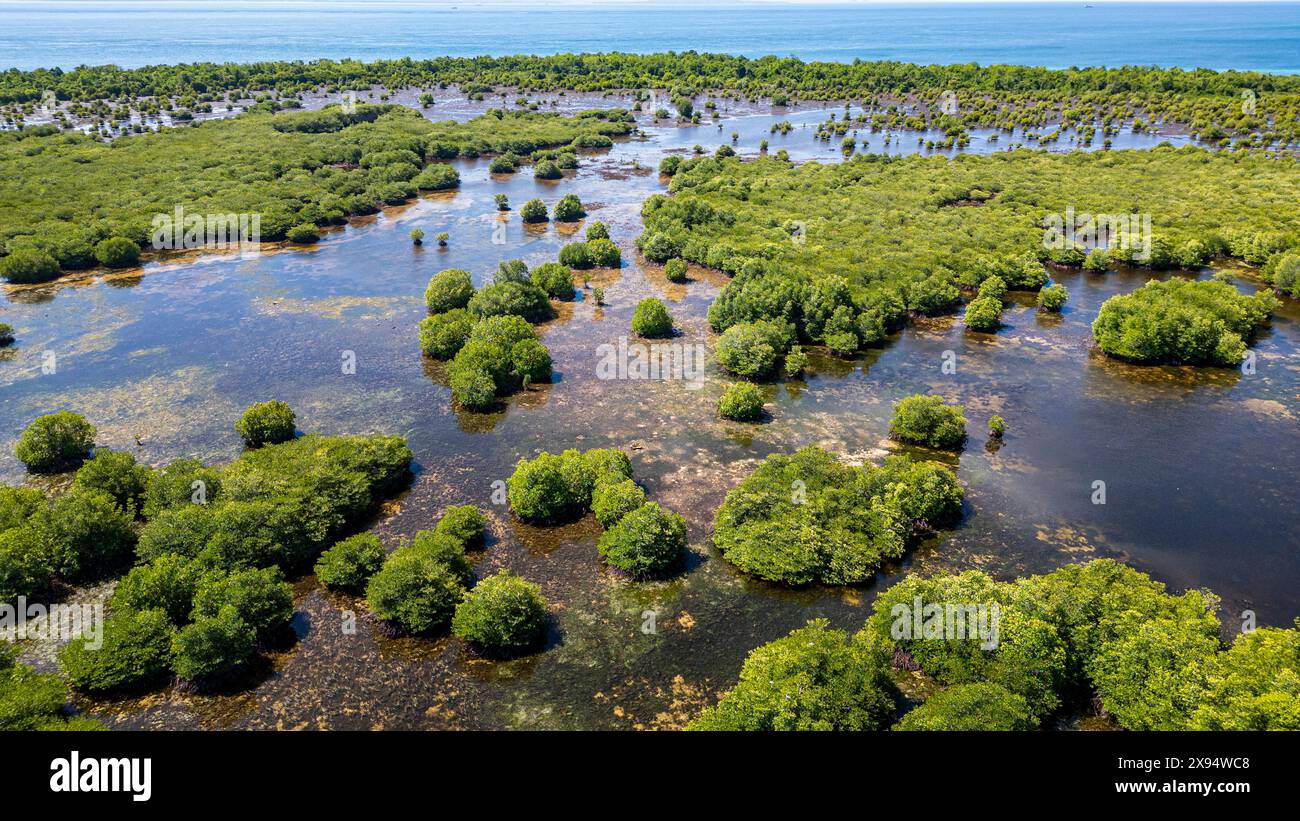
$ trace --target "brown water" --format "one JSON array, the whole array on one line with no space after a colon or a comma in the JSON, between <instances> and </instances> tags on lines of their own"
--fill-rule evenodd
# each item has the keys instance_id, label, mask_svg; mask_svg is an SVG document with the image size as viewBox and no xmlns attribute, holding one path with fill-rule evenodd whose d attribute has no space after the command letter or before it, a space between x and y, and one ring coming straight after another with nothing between
<instances>
[{"instance_id":1,"label":"brown water","mask_svg":"<svg viewBox=\"0 0 1300 821\"><path fill-rule=\"evenodd\" d=\"M704 314L724 279L693 268L688 285L670 285L658 267L633 260L640 202L665 186L651 170L668 150L717 145L739 129L742 155L766 138L798 160L839 156L810 136L825 110L746 114L715 128L648 128L649 135L585 157L581 170L557 182L488 177L486 160L461 162L462 187L328 233L319 246L242 260L217 256L150 263L138 271L5 292L1 318L19 329L19 348L0 363L0 480L22 482L12 443L34 416L62 408L80 411L100 428L99 444L129 450L155 466L185 455L224 463L241 449L231 423L248 403L279 397L297 409L300 429L335 434L386 432L407 434L418 464L415 485L374 523L387 545L431 524L447 504L473 503L490 512L492 536L476 559L479 576L505 566L541 585L554 617L546 652L506 663L474 659L454 640L382 638L359 600L321 590L310 577L297 583L299 643L273 657L258 686L232 695L196 695L169 690L131 701L81 704L116 727L617 728L677 726L731 684L747 651L821 615L850 630L861 624L876 592L910 568L981 568L1002 578L1098 556L1118 557L1178 588L1206 586L1223 596L1226 624L1250 607L1264 624L1288 625L1300 611L1300 524L1293 487L1300 470L1300 309L1289 301L1256 346L1258 372L1127 366L1092 352L1089 326L1103 300L1141 285L1149 273L1057 274L1071 294L1062 316L1039 316L1027 298L1006 310L1007 327L995 336L967 334L956 317L919 321L879 350L849 361L815 355L807 379L770 387L770 420L758 426L717 421L712 406L725 383L711 364L705 383L597 380L598 346L626 335L635 302L649 295L666 299L685 343L712 344ZM717 557L708 541L712 515L725 494L766 455L815 442L866 460L899 448L885 438L891 401L922 390L966 404L972 437L962 455L944 457L968 489L968 515L958 531L927 543L868 587L785 590L747 579ZM428 276L445 267L464 267L482 284L503 258L546 262L579 226L523 227L511 211L502 244L493 244L493 195L503 191L516 209L534 195L550 203L573 191L624 249L624 268L592 275L608 304L597 308L586 292L543 329L558 379L512 398L503 412L481 416L453 411L437 365L421 359L415 333ZM545 449L624 447L651 496L688 518L693 553L685 572L666 582L632 583L604 570L594 549L598 528L589 521L551 530L523 526L491 502L492 482L508 477L517 459ZM996 412L1011 426L1001 448L988 450L983 425ZM412 248L406 232L451 232L450 247ZM784 137L767 134L771 123L800 116L811 124ZM342 373L343 351L356 352L356 374ZM1097 480L1107 483L1107 504L1091 503ZM56 372L40 372L44 351L56 353ZM945 351L956 355L956 373L942 372ZM357 613L356 632L345 630L348 613Z\"/></svg>"}]
</instances>

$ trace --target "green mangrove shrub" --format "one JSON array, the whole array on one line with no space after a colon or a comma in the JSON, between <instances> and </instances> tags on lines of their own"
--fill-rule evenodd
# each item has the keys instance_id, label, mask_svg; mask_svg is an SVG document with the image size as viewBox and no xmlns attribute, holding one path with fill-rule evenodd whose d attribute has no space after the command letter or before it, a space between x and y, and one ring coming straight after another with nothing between
<instances>
[{"instance_id":1,"label":"green mangrove shrub","mask_svg":"<svg viewBox=\"0 0 1300 821\"><path fill-rule=\"evenodd\" d=\"M908 443L943 449L959 449L966 439L965 418L962 406L945 404L940 396L913 395L904 398L895 404L890 423L891 436Z\"/></svg>"},{"instance_id":2,"label":"green mangrove shrub","mask_svg":"<svg viewBox=\"0 0 1300 821\"><path fill-rule=\"evenodd\" d=\"M728 385L717 404L717 412L722 418L740 421L755 421L762 417L765 396L761 388L751 383L738 382Z\"/></svg>"},{"instance_id":3,"label":"green mangrove shrub","mask_svg":"<svg viewBox=\"0 0 1300 821\"><path fill-rule=\"evenodd\" d=\"M387 555L378 537L372 533L361 533L340 541L324 552L316 562L314 571L321 583L330 588L355 592L362 591L371 577L381 568Z\"/></svg>"},{"instance_id":4,"label":"green mangrove shrub","mask_svg":"<svg viewBox=\"0 0 1300 821\"><path fill-rule=\"evenodd\" d=\"M255 448L268 444L278 444L292 439L296 431L296 421L294 413L288 404L277 400L254 404L249 407L235 424L235 430L244 440L248 447Z\"/></svg>"},{"instance_id":5,"label":"green mangrove shrub","mask_svg":"<svg viewBox=\"0 0 1300 821\"><path fill-rule=\"evenodd\" d=\"M1241 362L1249 342L1266 322L1279 303L1270 291L1263 290L1251 296L1242 295L1231 284L1214 281L1171 280L1151 281L1130 294L1111 297L1102 306L1091 328L1101 350L1110 356L1139 363L1160 363L1235 366Z\"/></svg>"},{"instance_id":6,"label":"green mangrove shrub","mask_svg":"<svg viewBox=\"0 0 1300 821\"><path fill-rule=\"evenodd\" d=\"M117 612L103 623L99 646L93 646L90 639L84 636L74 639L60 651L59 661L70 683L78 689L90 693L108 693L150 686L159 682L167 676L172 664L172 644L175 628L171 619L161 610L147 609Z\"/></svg>"},{"instance_id":7,"label":"green mangrove shrub","mask_svg":"<svg viewBox=\"0 0 1300 821\"><path fill-rule=\"evenodd\" d=\"M905 715L893 729L907 731L1026 731L1035 729L1037 724L1024 698L995 683L989 682L977 682L947 687L934 694L922 704Z\"/></svg>"},{"instance_id":8,"label":"green mangrove shrub","mask_svg":"<svg viewBox=\"0 0 1300 821\"><path fill-rule=\"evenodd\" d=\"M496 574L483 579L468 593L456 608L452 621L452 633L479 649L491 653L514 655L536 647L544 640L546 619L546 604L539 586L502 570Z\"/></svg>"},{"instance_id":9,"label":"green mangrove shrub","mask_svg":"<svg viewBox=\"0 0 1300 821\"><path fill-rule=\"evenodd\" d=\"M471 276L468 272L461 269L445 269L431 277L425 291L425 302L429 312L436 315L458 309L466 308L475 294Z\"/></svg>"},{"instance_id":10,"label":"green mangrove shrub","mask_svg":"<svg viewBox=\"0 0 1300 821\"><path fill-rule=\"evenodd\" d=\"M791 731L824 730L854 731L883 729L890 724L897 696L885 663L854 642L843 631L831 629L827 620L817 619L781 638L755 649L746 658L736 687L692 721L687 729L709 731Z\"/></svg>"},{"instance_id":11,"label":"green mangrove shrub","mask_svg":"<svg viewBox=\"0 0 1300 821\"><path fill-rule=\"evenodd\" d=\"M655 298L645 298L638 303L634 311L631 323L633 333L646 338L665 338L672 335L673 327L673 320L663 302Z\"/></svg>"},{"instance_id":12,"label":"green mangrove shrub","mask_svg":"<svg viewBox=\"0 0 1300 821\"><path fill-rule=\"evenodd\" d=\"M1060 312L1068 298L1068 292L1064 285L1055 283L1040 290L1037 299L1037 304L1040 310L1048 312Z\"/></svg>"},{"instance_id":13,"label":"green mangrove shrub","mask_svg":"<svg viewBox=\"0 0 1300 821\"><path fill-rule=\"evenodd\" d=\"M78 466L92 450L97 430L82 416L73 412L62 411L37 417L22 433L15 447L15 455L32 473L50 473Z\"/></svg>"},{"instance_id":14,"label":"green mangrove shrub","mask_svg":"<svg viewBox=\"0 0 1300 821\"><path fill-rule=\"evenodd\" d=\"M858 468L839 462L833 455L813 445L788 455L775 453L729 493L715 515L713 541L725 558L743 571L769 581L793 585L813 583L852 584L867 581L884 561L901 557L913 533L953 522L959 517L963 493L951 472L939 466L915 463L903 457L888 460L881 468Z\"/></svg>"},{"instance_id":15,"label":"green mangrove shrub","mask_svg":"<svg viewBox=\"0 0 1300 821\"><path fill-rule=\"evenodd\" d=\"M686 522L681 516L664 509L654 502L648 502L624 515L600 537L597 545L599 554L612 566L636 578L665 573L679 566L687 549Z\"/></svg>"}]
</instances>

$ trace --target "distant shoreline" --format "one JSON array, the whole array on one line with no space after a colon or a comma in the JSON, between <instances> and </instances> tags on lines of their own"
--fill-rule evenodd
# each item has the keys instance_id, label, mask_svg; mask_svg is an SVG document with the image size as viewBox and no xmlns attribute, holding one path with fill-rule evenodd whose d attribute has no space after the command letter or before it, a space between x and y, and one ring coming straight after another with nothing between
<instances>
[{"instance_id":1,"label":"distant shoreline","mask_svg":"<svg viewBox=\"0 0 1300 821\"><path fill-rule=\"evenodd\" d=\"M513 2L362 2L339 0L324 3L235 1L220 12L189 0L89 0L78 2L0 0L5 25L0 30L0 70L112 65L128 68L198 62L239 63L325 59L375 60L575 53L696 51L754 57L772 54L825 62L894 61L922 64L1008 64L1046 67L1152 65L1169 68L1258 71L1275 74L1300 74L1300 3L1272 0L1233 3L1125 2L1121 0L1004 0L1000 2L871 2L851 3L755 2L735 4L564 2L541 9Z\"/></svg>"}]
</instances>

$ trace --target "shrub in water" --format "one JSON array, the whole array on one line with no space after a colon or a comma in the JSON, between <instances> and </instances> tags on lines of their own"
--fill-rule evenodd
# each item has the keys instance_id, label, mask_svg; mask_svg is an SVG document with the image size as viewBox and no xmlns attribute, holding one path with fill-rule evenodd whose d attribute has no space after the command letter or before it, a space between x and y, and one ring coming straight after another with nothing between
<instances>
[{"instance_id":1,"label":"shrub in water","mask_svg":"<svg viewBox=\"0 0 1300 821\"><path fill-rule=\"evenodd\" d=\"M649 502L625 515L611 528L602 535L597 545L599 553L612 566L637 577L664 572L679 565L687 548L686 525L683 517L663 509L655 502Z\"/></svg>"},{"instance_id":2,"label":"shrub in water","mask_svg":"<svg viewBox=\"0 0 1300 821\"><path fill-rule=\"evenodd\" d=\"M887 461L883 468L857 468L841 463L826 451L810 446L790 455L773 454L731 492L719 508L714 521L714 542L726 559L748 573L772 581L800 585L816 581L833 584L859 583L868 580L883 561L902 556L916 520L950 521L959 515L962 493L950 471L938 466L917 466L904 457Z\"/></svg>"},{"instance_id":3,"label":"shrub in water","mask_svg":"<svg viewBox=\"0 0 1300 821\"><path fill-rule=\"evenodd\" d=\"M195 592L193 617L197 620L217 617L225 608L232 607L241 620L253 628L259 640L267 640L282 632L288 626L293 614L292 588L284 581L282 571L277 567L238 571L203 581Z\"/></svg>"},{"instance_id":4,"label":"shrub in water","mask_svg":"<svg viewBox=\"0 0 1300 821\"><path fill-rule=\"evenodd\" d=\"M1059 312L1067 301L1068 291L1064 286L1058 283L1049 286L1040 290L1037 299L1037 303L1040 309L1049 312Z\"/></svg>"},{"instance_id":5,"label":"shrub in water","mask_svg":"<svg viewBox=\"0 0 1300 821\"><path fill-rule=\"evenodd\" d=\"M62 411L38 417L31 423L19 438L15 450L16 455L32 472L43 473L55 472L79 465L92 449L97 431L85 418L75 413Z\"/></svg>"},{"instance_id":6,"label":"shrub in water","mask_svg":"<svg viewBox=\"0 0 1300 821\"><path fill-rule=\"evenodd\" d=\"M235 424L235 429L249 447L259 447L264 445L285 442L293 438L296 430L295 414L287 403L276 400L251 405Z\"/></svg>"},{"instance_id":7,"label":"shrub in water","mask_svg":"<svg viewBox=\"0 0 1300 821\"><path fill-rule=\"evenodd\" d=\"M1000 303L1004 299L1007 292L1007 286L1005 281L996 274L987 278L980 283L978 290L978 297L983 298L990 298L996 300Z\"/></svg>"},{"instance_id":8,"label":"shrub in water","mask_svg":"<svg viewBox=\"0 0 1300 821\"><path fill-rule=\"evenodd\" d=\"M1263 290L1252 296L1241 295L1232 284L1212 281L1197 282L1173 279L1164 282L1152 281L1130 294L1111 297L1102 306L1092 329L1101 349L1109 355L1137 362L1236 366L1244 356L1247 341L1266 323L1279 303L1271 291Z\"/></svg>"},{"instance_id":9,"label":"shrub in water","mask_svg":"<svg viewBox=\"0 0 1300 821\"><path fill-rule=\"evenodd\" d=\"M537 179L549 180L560 179L562 176L562 172L559 166L553 160L542 160L536 164L534 174Z\"/></svg>"},{"instance_id":10,"label":"shrub in water","mask_svg":"<svg viewBox=\"0 0 1300 821\"><path fill-rule=\"evenodd\" d=\"M978 682L949 687L934 694L918 707L905 715L894 729L903 731L1025 731L1035 729L1037 725L1024 698L995 683Z\"/></svg>"},{"instance_id":11,"label":"shrub in water","mask_svg":"<svg viewBox=\"0 0 1300 821\"><path fill-rule=\"evenodd\" d=\"M77 689L93 693L103 693L151 684L165 676L170 666L174 625L162 610L118 611L102 625L102 644L97 648L90 648L88 638L78 636L60 651L60 662L69 681Z\"/></svg>"},{"instance_id":12,"label":"shrub in water","mask_svg":"<svg viewBox=\"0 0 1300 821\"><path fill-rule=\"evenodd\" d=\"M455 539L467 548L480 546L484 541L487 519L480 510L472 505L448 506L435 527L435 533L445 535Z\"/></svg>"},{"instance_id":13,"label":"shrub in water","mask_svg":"<svg viewBox=\"0 0 1300 821\"><path fill-rule=\"evenodd\" d=\"M412 543L399 549L398 553L405 555L418 555L436 561L448 569L461 585L467 585L472 575L472 566L466 555L466 543L453 534L445 531L441 532L434 530L419 530L415 535Z\"/></svg>"},{"instance_id":14,"label":"shrub in water","mask_svg":"<svg viewBox=\"0 0 1300 821\"><path fill-rule=\"evenodd\" d=\"M599 481L593 490L592 503L592 511L602 526L608 529L613 526L627 514L639 508L646 503L645 491L631 479L624 479L620 481Z\"/></svg>"},{"instance_id":15,"label":"shrub in water","mask_svg":"<svg viewBox=\"0 0 1300 821\"><path fill-rule=\"evenodd\" d=\"M382 566L387 555L378 537L372 533L362 533L338 542L322 554L315 564L315 573L320 581L329 588L356 592L364 589L367 582Z\"/></svg>"},{"instance_id":16,"label":"shrub in water","mask_svg":"<svg viewBox=\"0 0 1300 821\"><path fill-rule=\"evenodd\" d=\"M720 365L729 372L741 376L756 378L766 378L772 376L781 364L783 356L795 342L793 331L788 325L775 321L762 320L757 322L735 324L725 330L719 340L715 354Z\"/></svg>"},{"instance_id":17,"label":"shrub in water","mask_svg":"<svg viewBox=\"0 0 1300 821\"><path fill-rule=\"evenodd\" d=\"M926 277L913 282L907 289L907 305L909 309L928 316L935 316L953 312L961 302L961 293L951 274L946 272L935 272Z\"/></svg>"},{"instance_id":18,"label":"shrub in water","mask_svg":"<svg viewBox=\"0 0 1300 821\"><path fill-rule=\"evenodd\" d=\"M493 157L489 164L489 172L495 174L508 174L513 173L517 170L518 160L518 156L508 152Z\"/></svg>"},{"instance_id":19,"label":"shrub in water","mask_svg":"<svg viewBox=\"0 0 1300 821\"><path fill-rule=\"evenodd\" d=\"M160 555L148 563L134 568L117 583L111 602L114 612L155 610L163 612L173 624L183 624L190 620L194 598L205 572L203 563L175 554Z\"/></svg>"},{"instance_id":20,"label":"shrub in water","mask_svg":"<svg viewBox=\"0 0 1300 821\"><path fill-rule=\"evenodd\" d=\"M571 448L558 456L545 452L530 460L521 459L507 483L509 500L516 515L526 521L540 523L560 521L582 515L591 506L594 488L601 482L616 482L631 478L631 467L627 455L616 449L593 449L583 453Z\"/></svg>"},{"instance_id":21,"label":"shrub in water","mask_svg":"<svg viewBox=\"0 0 1300 821\"><path fill-rule=\"evenodd\" d=\"M564 245L560 250L558 257L560 264L576 269L584 269L591 268L593 263L587 242L577 242Z\"/></svg>"},{"instance_id":22,"label":"shrub in water","mask_svg":"<svg viewBox=\"0 0 1300 821\"><path fill-rule=\"evenodd\" d=\"M509 281L489 284L480 289L469 302L467 307L471 314L481 317L516 314L533 323L541 322L551 318L553 314L546 292L530 283Z\"/></svg>"},{"instance_id":23,"label":"shrub in water","mask_svg":"<svg viewBox=\"0 0 1300 821\"><path fill-rule=\"evenodd\" d=\"M200 681L222 677L238 672L253 657L256 647L256 635L254 629L240 618L235 608L228 605L215 616L202 618L180 629L172 641L173 669L180 678L190 681Z\"/></svg>"},{"instance_id":24,"label":"shrub in water","mask_svg":"<svg viewBox=\"0 0 1300 821\"><path fill-rule=\"evenodd\" d=\"M586 244L587 252L593 266L605 268L618 268L621 264L621 251L617 245L607 238L588 239Z\"/></svg>"},{"instance_id":25,"label":"shrub in water","mask_svg":"<svg viewBox=\"0 0 1300 821\"><path fill-rule=\"evenodd\" d=\"M497 402L496 385L490 372L480 368L467 368L450 373L449 383L454 401L463 408L474 411L483 411L491 409Z\"/></svg>"},{"instance_id":26,"label":"shrub in water","mask_svg":"<svg viewBox=\"0 0 1300 821\"><path fill-rule=\"evenodd\" d=\"M31 248L20 248L0 259L0 276L11 283L22 284L30 284L48 281L58 277L61 272L59 264L49 253Z\"/></svg>"},{"instance_id":27,"label":"shrub in water","mask_svg":"<svg viewBox=\"0 0 1300 821\"><path fill-rule=\"evenodd\" d=\"M964 320L967 327L972 330L986 332L994 332L1000 327L1001 323L1002 304L1000 300L990 297L981 296L971 301L967 307Z\"/></svg>"},{"instance_id":28,"label":"shrub in water","mask_svg":"<svg viewBox=\"0 0 1300 821\"><path fill-rule=\"evenodd\" d=\"M718 401L717 410L719 415L724 418L740 421L754 421L762 416L764 400L764 393L758 386L745 382L738 382L728 386Z\"/></svg>"},{"instance_id":29,"label":"shrub in water","mask_svg":"<svg viewBox=\"0 0 1300 821\"><path fill-rule=\"evenodd\" d=\"M425 168L411 181L421 190L445 190L457 187L460 182L459 174L455 168L443 163L434 163Z\"/></svg>"},{"instance_id":30,"label":"shrub in water","mask_svg":"<svg viewBox=\"0 0 1300 821\"><path fill-rule=\"evenodd\" d=\"M526 339L515 343L510 352L510 359L514 373L525 385L549 382L552 375L552 362L549 351L541 342L535 339Z\"/></svg>"},{"instance_id":31,"label":"shrub in water","mask_svg":"<svg viewBox=\"0 0 1300 821\"><path fill-rule=\"evenodd\" d=\"M989 432L992 437L996 438L1000 438L1004 435L1007 426L1005 421L1000 415L993 415L989 421Z\"/></svg>"},{"instance_id":32,"label":"shrub in water","mask_svg":"<svg viewBox=\"0 0 1300 821\"><path fill-rule=\"evenodd\" d=\"M452 359L468 339L476 319L464 309L454 309L449 311L424 318L419 325L419 334L421 350L424 355L441 360Z\"/></svg>"},{"instance_id":33,"label":"shrub in water","mask_svg":"<svg viewBox=\"0 0 1300 821\"><path fill-rule=\"evenodd\" d=\"M54 556L54 567L67 577L87 577L115 568L130 557L136 542L132 516L123 511L111 496L100 491L72 490L57 499L50 508L45 534Z\"/></svg>"},{"instance_id":34,"label":"shrub in water","mask_svg":"<svg viewBox=\"0 0 1300 821\"><path fill-rule=\"evenodd\" d=\"M572 222L581 219L586 213L579 198L573 194L566 194L556 205L553 212L554 219L559 222Z\"/></svg>"},{"instance_id":35,"label":"shrub in water","mask_svg":"<svg viewBox=\"0 0 1300 821\"><path fill-rule=\"evenodd\" d=\"M461 269L446 269L432 276L425 290L426 306L431 314L439 314L456 309L465 308L475 293L470 273Z\"/></svg>"},{"instance_id":36,"label":"shrub in water","mask_svg":"<svg viewBox=\"0 0 1300 821\"><path fill-rule=\"evenodd\" d=\"M319 239L317 228L314 224L307 223L293 226L288 229L285 236L290 243L299 244L315 244Z\"/></svg>"},{"instance_id":37,"label":"shrub in water","mask_svg":"<svg viewBox=\"0 0 1300 821\"><path fill-rule=\"evenodd\" d=\"M540 199L531 199L524 204L520 210L521 220L525 223L535 223L546 222L548 218L546 206Z\"/></svg>"},{"instance_id":38,"label":"shrub in water","mask_svg":"<svg viewBox=\"0 0 1300 821\"><path fill-rule=\"evenodd\" d=\"M560 521L581 514L581 499L575 499L566 477L562 457L547 453L543 453L531 460L520 460L507 483L510 505L515 514L525 521L537 523Z\"/></svg>"},{"instance_id":39,"label":"shrub in water","mask_svg":"<svg viewBox=\"0 0 1300 821\"><path fill-rule=\"evenodd\" d=\"M670 282L681 283L687 281L687 264L685 260L680 258L668 259L664 266L665 276Z\"/></svg>"},{"instance_id":40,"label":"shrub in water","mask_svg":"<svg viewBox=\"0 0 1300 821\"><path fill-rule=\"evenodd\" d=\"M912 395L901 400L895 405L890 424L891 435L904 442L944 449L959 448L966 439L965 420L962 407L958 405L946 405L939 396Z\"/></svg>"},{"instance_id":41,"label":"shrub in water","mask_svg":"<svg viewBox=\"0 0 1300 821\"><path fill-rule=\"evenodd\" d=\"M896 693L882 662L849 641L845 632L830 629L826 619L818 619L782 638L752 650L742 667L738 685L692 722L689 729L714 731L873 730L885 728L892 718Z\"/></svg>"},{"instance_id":42,"label":"shrub in water","mask_svg":"<svg viewBox=\"0 0 1300 821\"><path fill-rule=\"evenodd\" d=\"M140 257L140 249L136 242L124 237L110 237L101 241L95 246L94 255L99 264L112 268L130 267L137 264Z\"/></svg>"},{"instance_id":43,"label":"shrub in water","mask_svg":"<svg viewBox=\"0 0 1300 821\"><path fill-rule=\"evenodd\" d=\"M77 471L73 485L74 489L101 491L110 495L122 510L133 517L139 513L143 505L150 477L150 469L137 463L133 455L124 452L101 449L94 451L94 456Z\"/></svg>"},{"instance_id":44,"label":"shrub in water","mask_svg":"<svg viewBox=\"0 0 1300 821\"><path fill-rule=\"evenodd\" d=\"M143 514L147 519L151 519L166 510L184 505L213 503L218 499L221 489L221 478L217 469L206 466L196 459L179 459L160 469L151 472L143 504Z\"/></svg>"},{"instance_id":45,"label":"shrub in water","mask_svg":"<svg viewBox=\"0 0 1300 821\"><path fill-rule=\"evenodd\" d=\"M540 645L545 633L546 605L538 586L502 570L478 583L456 608L452 623L452 630L455 635L484 650L501 653L514 654Z\"/></svg>"},{"instance_id":46,"label":"shrub in water","mask_svg":"<svg viewBox=\"0 0 1300 821\"><path fill-rule=\"evenodd\" d=\"M376 617L414 634L429 633L445 625L450 619L464 592L462 583L445 564L420 553L403 551L390 557L379 572L372 577L366 589L367 600Z\"/></svg>"},{"instance_id":47,"label":"shrub in water","mask_svg":"<svg viewBox=\"0 0 1300 821\"><path fill-rule=\"evenodd\" d=\"M673 321L663 302L654 298L647 298L640 301L635 309L631 323L632 331L637 335L648 338L663 338L671 336L673 327Z\"/></svg>"},{"instance_id":48,"label":"shrub in water","mask_svg":"<svg viewBox=\"0 0 1300 821\"><path fill-rule=\"evenodd\" d=\"M531 271L531 280L534 285L546 293L550 297L562 300L571 300L574 296L574 285L572 273L569 266L574 264L565 260L562 249L559 263L549 262L539 266Z\"/></svg>"}]
</instances>

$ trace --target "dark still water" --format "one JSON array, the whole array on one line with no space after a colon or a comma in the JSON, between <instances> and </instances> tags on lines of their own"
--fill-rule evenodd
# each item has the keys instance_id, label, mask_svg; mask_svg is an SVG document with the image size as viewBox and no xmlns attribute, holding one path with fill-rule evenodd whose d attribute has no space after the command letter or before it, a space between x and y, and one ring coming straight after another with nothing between
<instances>
[{"instance_id":1,"label":"dark still water","mask_svg":"<svg viewBox=\"0 0 1300 821\"><path fill-rule=\"evenodd\" d=\"M667 129L645 126L648 136L587 157L574 177L539 183L527 173L492 180L483 161L461 162L462 190L430 197L331 233L319 246L243 260L218 257L150 264L140 271L35 289L8 289L0 299L0 317L18 328L21 348L0 366L0 481L24 481L12 442L34 416L63 407L84 413L99 427L101 444L130 450L154 465L185 455L226 462L241 449L231 424L247 404L279 397L294 406L304 431L405 433L420 465L415 485L374 524L387 546L432 523L447 504L473 503L489 511L493 536L475 559L479 578L505 566L542 586L556 623L546 652L504 664L471 658L457 641L383 638L360 601L321 590L310 577L297 583L299 643L278 655L256 689L229 696L200 696L170 691L133 701L82 705L117 727L614 727L676 727L733 682L746 652L820 615L849 630L861 626L874 596L907 569L980 568L1004 578L1095 557L1118 557L1177 588L1209 587L1221 595L1228 630L1248 608L1265 624L1288 625L1300 611L1300 525L1294 489L1300 466L1300 308L1288 301L1258 345L1256 374L1221 369L1139 368L1113 362L1090 351L1090 324L1105 298L1140 286L1149 273L1061 274L1071 299L1062 316L1041 317L1027 300L1006 310L1007 327L994 337L968 335L956 317L919 321L881 350L850 361L816 356L807 379L768 387L772 419L756 426L716 420L713 406L726 381L711 368L702 386L677 381L598 380L599 346L628 335L632 308L646 295L666 299L685 343L714 344L704 317L723 280L695 269L686 285L669 284L658 267L634 262L640 202L664 186L652 171L666 151L719 141L712 129ZM891 402L921 390L966 404L972 438L962 455L946 457L968 490L970 513L959 530L924 546L865 588L782 590L747 579L718 557L708 542L713 514L724 495L766 455L816 442L859 459L877 459L899 447L886 438ZM452 409L440 367L420 358L416 336L427 278L442 267L466 267L481 284L504 258L544 262L581 226L524 228L512 211L497 242L493 194L506 192L515 208L534 195L550 204L572 191L624 250L624 268L592 274L609 304L597 308L588 291L543 330L560 378L512 398L501 414L461 414ZM688 517L692 549L688 570L669 582L630 583L602 570L591 522L550 529L523 527L491 502L492 482L506 478L521 455L598 446L624 447L651 497ZM771 142L799 159L836 157L799 127ZM776 117L756 114L726 121L751 153ZM449 248L413 248L406 233L414 227L451 234ZM1000 450L986 448L985 424L995 412L1011 426ZM41 374L42 352L57 353L57 372ZM341 372L344 351L356 352L356 374ZM818 109L791 116L796 125L825 117ZM1106 483L1106 505L1092 503L1097 481ZM954 375L941 369L948 351L958 364Z\"/></svg>"},{"instance_id":2,"label":"dark still water","mask_svg":"<svg viewBox=\"0 0 1300 821\"><path fill-rule=\"evenodd\" d=\"M15 2L0 2L0 69L112 64L128 67L163 63L459 56L621 51L639 53L694 50L758 57L766 55L828 61L893 60L925 64L1004 63L1050 67L1150 65L1295 73L1300 70L1300 3L1067 2L1031 3L865 3L817 4L648 2L631 4L582 2L555 3L411 1L229 2L217 5L181 0L58 0Z\"/></svg>"}]
</instances>

